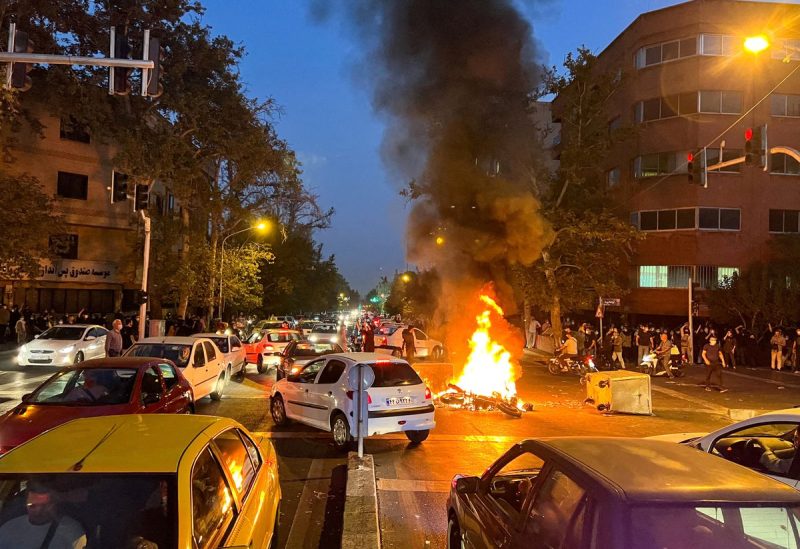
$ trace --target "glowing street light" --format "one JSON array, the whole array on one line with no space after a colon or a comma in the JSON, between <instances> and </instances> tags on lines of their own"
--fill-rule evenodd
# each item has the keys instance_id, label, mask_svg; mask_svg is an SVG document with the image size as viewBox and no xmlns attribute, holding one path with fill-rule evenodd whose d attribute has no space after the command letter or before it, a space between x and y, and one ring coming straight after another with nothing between
<instances>
[{"instance_id":1,"label":"glowing street light","mask_svg":"<svg viewBox=\"0 0 800 549\"><path fill-rule=\"evenodd\" d=\"M765 35L761 35L747 37L744 41L744 49L749 52L756 54L761 52L767 49L770 45L769 41Z\"/></svg>"},{"instance_id":2,"label":"glowing street light","mask_svg":"<svg viewBox=\"0 0 800 549\"><path fill-rule=\"evenodd\" d=\"M435 243L439 246L440 246L444 245L445 241L445 240L443 236L437 236L435 240Z\"/></svg>"},{"instance_id":3,"label":"glowing street light","mask_svg":"<svg viewBox=\"0 0 800 549\"><path fill-rule=\"evenodd\" d=\"M404 283L408 283L411 279L411 277L408 273L404 273L401 277L401 279Z\"/></svg>"},{"instance_id":4,"label":"glowing street light","mask_svg":"<svg viewBox=\"0 0 800 549\"><path fill-rule=\"evenodd\" d=\"M221 246L219 280L219 293L218 310L220 318L222 320L224 300L223 299L223 268L224 262L225 244L228 239L233 236L251 230L255 230L263 234L269 230L271 226L268 221L259 221L256 224L232 233L223 238Z\"/></svg>"}]
</instances>

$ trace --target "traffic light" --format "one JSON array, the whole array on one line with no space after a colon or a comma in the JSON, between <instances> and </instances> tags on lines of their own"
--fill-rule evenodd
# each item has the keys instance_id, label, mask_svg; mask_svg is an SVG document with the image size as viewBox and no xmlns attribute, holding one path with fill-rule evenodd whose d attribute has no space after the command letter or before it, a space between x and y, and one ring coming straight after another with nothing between
<instances>
[{"instance_id":1,"label":"traffic light","mask_svg":"<svg viewBox=\"0 0 800 549\"><path fill-rule=\"evenodd\" d=\"M127 200L128 196L128 175L114 171L112 175L111 198L111 203L123 202Z\"/></svg>"},{"instance_id":2,"label":"traffic light","mask_svg":"<svg viewBox=\"0 0 800 549\"><path fill-rule=\"evenodd\" d=\"M705 187L707 186L707 178L706 161L705 148L696 155L690 151L687 156L687 170L689 183L701 185Z\"/></svg>"},{"instance_id":3,"label":"traffic light","mask_svg":"<svg viewBox=\"0 0 800 549\"><path fill-rule=\"evenodd\" d=\"M745 141L745 164L748 166L753 166L756 162L754 149L753 144L753 137L754 133L752 128L747 128L744 133Z\"/></svg>"},{"instance_id":4,"label":"traffic light","mask_svg":"<svg viewBox=\"0 0 800 549\"><path fill-rule=\"evenodd\" d=\"M147 210L148 206L149 198L149 186L141 184L136 184L135 188L134 211Z\"/></svg>"},{"instance_id":5,"label":"traffic light","mask_svg":"<svg viewBox=\"0 0 800 549\"><path fill-rule=\"evenodd\" d=\"M148 59L154 61L154 68L144 72L147 76L147 81L145 87L146 95L150 97L159 97L163 92L163 88L160 82L164 72L163 65L164 51L160 44L160 38L156 37L150 37L149 42L149 46Z\"/></svg>"},{"instance_id":6,"label":"traffic light","mask_svg":"<svg viewBox=\"0 0 800 549\"><path fill-rule=\"evenodd\" d=\"M27 63L13 62L11 70L11 86L21 91L26 91L31 88L32 84L31 78L28 74L32 68L32 63ZM29 40L28 33L23 31L15 30L14 35L14 53L33 53L33 43Z\"/></svg>"},{"instance_id":7,"label":"traffic light","mask_svg":"<svg viewBox=\"0 0 800 549\"><path fill-rule=\"evenodd\" d=\"M749 128L745 130L745 164L749 166L753 166L761 168L765 168L768 159L767 136L767 126L763 125L755 128Z\"/></svg>"},{"instance_id":8,"label":"traffic light","mask_svg":"<svg viewBox=\"0 0 800 549\"><path fill-rule=\"evenodd\" d=\"M691 184L694 179L694 155L691 151L687 155L687 167L688 180Z\"/></svg>"},{"instance_id":9,"label":"traffic light","mask_svg":"<svg viewBox=\"0 0 800 549\"><path fill-rule=\"evenodd\" d=\"M114 95L128 95L131 91L130 77L132 69L116 67L109 68L109 76L111 80L111 93ZM114 50L111 57L118 59L129 59L131 50L127 33L127 28L122 26L115 27L114 42Z\"/></svg>"},{"instance_id":10,"label":"traffic light","mask_svg":"<svg viewBox=\"0 0 800 549\"><path fill-rule=\"evenodd\" d=\"M135 290L134 296L134 300L135 304L140 305L146 304L148 301L148 293L143 290Z\"/></svg>"}]
</instances>

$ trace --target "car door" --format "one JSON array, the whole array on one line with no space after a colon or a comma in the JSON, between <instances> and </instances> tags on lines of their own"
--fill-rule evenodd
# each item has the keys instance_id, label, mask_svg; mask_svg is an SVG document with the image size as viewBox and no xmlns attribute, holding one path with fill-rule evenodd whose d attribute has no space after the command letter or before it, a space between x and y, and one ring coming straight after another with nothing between
<instances>
[{"instance_id":1,"label":"car door","mask_svg":"<svg viewBox=\"0 0 800 549\"><path fill-rule=\"evenodd\" d=\"M87 359L105 357L105 336L101 340L99 336L98 328L88 328L84 334L82 345L84 356Z\"/></svg>"},{"instance_id":2,"label":"car door","mask_svg":"<svg viewBox=\"0 0 800 549\"><path fill-rule=\"evenodd\" d=\"M185 393L184 389L180 384L175 369L171 364L161 363L158 367L166 393L165 397L164 410L165 413L182 413L187 409L190 403Z\"/></svg>"},{"instance_id":3,"label":"car door","mask_svg":"<svg viewBox=\"0 0 800 549\"><path fill-rule=\"evenodd\" d=\"M308 388L312 386L319 372L324 365L326 359L319 359L309 362L299 373L287 376L285 402L288 414L297 419L310 424L313 422L313 418L309 413L306 395Z\"/></svg>"},{"instance_id":4,"label":"car door","mask_svg":"<svg viewBox=\"0 0 800 549\"><path fill-rule=\"evenodd\" d=\"M213 343L206 341L203 343L205 350L208 372L210 376L218 377L219 373L226 371L226 364L224 364L224 357Z\"/></svg>"},{"instance_id":5,"label":"car door","mask_svg":"<svg viewBox=\"0 0 800 549\"><path fill-rule=\"evenodd\" d=\"M417 328L413 330L415 341L416 356L425 357L429 356L430 352L429 345L429 341L427 335Z\"/></svg>"},{"instance_id":6,"label":"car door","mask_svg":"<svg viewBox=\"0 0 800 549\"><path fill-rule=\"evenodd\" d=\"M524 523L524 510L528 495L545 465L543 459L530 452L524 452L516 445L493 464L484 474L480 481L478 490L474 493L465 495L467 505L464 510L470 517L464 517L463 532L467 547L483 548L488 547L506 548L518 546L517 542L520 538L521 528Z\"/></svg>"},{"instance_id":7,"label":"car door","mask_svg":"<svg viewBox=\"0 0 800 549\"><path fill-rule=\"evenodd\" d=\"M198 549L209 549L223 546L226 535L238 518L238 509L234 502L234 492L220 462L208 444L200 453L192 466L191 477L191 509L192 517L191 524L193 540L193 546Z\"/></svg>"},{"instance_id":8,"label":"car door","mask_svg":"<svg viewBox=\"0 0 800 549\"><path fill-rule=\"evenodd\" d=\"M165 411L166 403L166 393L161 378L159 370L154 366L148 368L144 371L140 382L139 401L141 407L142 413L161 413Z\"/></svg>"},{"instance_id":9,"label":"car door","mask_svg":"<svg viewBox=\"0 0 800 549\"><path fill-rule=\"evenodd\" d=\"M207 363L204 348L201 341L194 344L193 356L188 371L191 367L193 377L190 380L195 391L195 398L198 399L207 396L211 392L216 379L216 375L210 372Z\"/></svg>"},{"instance_id":10,"label":"car door","mask_svg":"<svg viewBox=\"0 0 800 549\"><path fill-rule=\"evenodd\" d=\"M243 347L241 341L235 336L229 336L229 349L233 356L233 370L236 372L240 371L244 366L245 359Z\"/></svg>"},{"instance_id":11,"label":"car door","mask_svg":"<svg viewBox=\"0 0 800 549\"><path fill-rule=\"evenodd\" d=\"M314 383L306 388L307 413L317 427L327 429L330 425L330 415L335 405L337 397L341 397L340 379L346 367L345 361L333 358L328 360L317 377Z\"/></svg>"}]
</instances>

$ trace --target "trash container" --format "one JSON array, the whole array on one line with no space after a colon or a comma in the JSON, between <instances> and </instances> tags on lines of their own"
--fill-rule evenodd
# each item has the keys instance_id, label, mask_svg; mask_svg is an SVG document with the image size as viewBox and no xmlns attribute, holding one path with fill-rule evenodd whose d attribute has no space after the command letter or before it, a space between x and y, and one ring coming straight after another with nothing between
<instances>
[{"instance_id":1,"label":"trash container","mask_svg":"<svg viewBox=\"0 0 800 549\"><path fill-rule=\"evenodd\" d=\"M642 373L621 370L606 372L593 372L586 375L586 387L587 395L586 402L593 404L599 411L609 411L634 414L652 415L652 405L650 376Z\"/></svg>"}]
</instances>

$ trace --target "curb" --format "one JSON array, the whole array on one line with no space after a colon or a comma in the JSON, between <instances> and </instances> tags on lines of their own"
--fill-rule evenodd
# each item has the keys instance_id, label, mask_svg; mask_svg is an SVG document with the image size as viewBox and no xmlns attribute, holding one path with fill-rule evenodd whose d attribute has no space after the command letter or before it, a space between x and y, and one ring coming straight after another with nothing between
<instances>
[{"instance_id":1,"label":"curb","mask_svg":"<svg viewBox=\"0 0 800 549\"><path fill-rule=\"evenodd\" d=\"M347 464L347 479L341 545L341 549L352 549L371 548L380 549L381 545L379 526L376 483L373 457L367 454L360 460L355 452L349 452Z\"/></svg>"}]
</instances>

